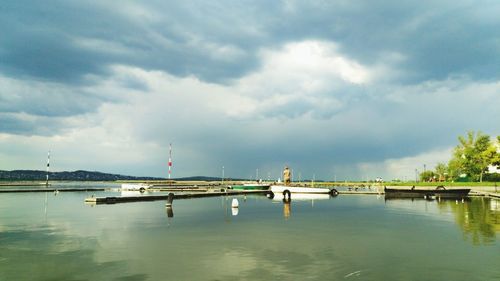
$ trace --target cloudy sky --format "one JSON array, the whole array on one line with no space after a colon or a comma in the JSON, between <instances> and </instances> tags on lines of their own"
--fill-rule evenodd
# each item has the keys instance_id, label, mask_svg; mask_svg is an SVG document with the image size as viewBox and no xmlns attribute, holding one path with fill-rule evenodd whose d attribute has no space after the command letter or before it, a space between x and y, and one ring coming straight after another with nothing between
<instances>
[{"instance_id":1,"label":"cloudy sky","mask_svg":"<svg viewBox=\"0 0 500 281\"><path fill-rule=\"evenodd\" d=\"M142 176L167 176L168 146L173 143L173 177L197 175L220 176L223 165L226 177L254 177L258 169L260 178L277 178L284 165L292 166L294 177L324 179L415 178L415 169L433 168L437 162L447 162L459 136L473 129L493 136L500 135L500 2L496 0L472 1L293 1L9 1L0 2L0 169L44 169L47 151L51 150L51 168L56 171L83 169Z\"/></svg>"}]
</instances>

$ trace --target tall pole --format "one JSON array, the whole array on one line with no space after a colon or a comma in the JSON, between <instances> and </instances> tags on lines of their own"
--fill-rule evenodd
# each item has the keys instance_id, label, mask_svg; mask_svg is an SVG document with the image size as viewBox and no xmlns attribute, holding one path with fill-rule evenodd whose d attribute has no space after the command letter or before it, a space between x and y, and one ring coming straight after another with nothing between
<instances>
[{"instance_id":1,"label":"tall pole","mask_svg":"<svg viewBox=\"0 0 500 281\"><path fill-rule=\"evenodd\" d=\"M222 177L221 182L223 185L224 181L224 166L222 166Z\"/></svg>"},{"instance_id":2,"label":"tall pole","mask_svg":"<svg viewBox=\"0 0 500 281\"><path fill-rule=\"evenodd\" d=\"M172 145L170 142L169 149L169 153L168 170L168 177L169 181L171 179L171 175L172 161Z\"/></svg>"},{"instance_id":3,"label":"tall pole","mask_svg":"<svg viewBox=\"0 0 500 281\"><path fill-rule=\"evenodd\" d=\"M49 175L50 159L50 149L48 152L47 162L46 173L46 186L50 185L49 184Z\"/></svg>"}]
</instances>

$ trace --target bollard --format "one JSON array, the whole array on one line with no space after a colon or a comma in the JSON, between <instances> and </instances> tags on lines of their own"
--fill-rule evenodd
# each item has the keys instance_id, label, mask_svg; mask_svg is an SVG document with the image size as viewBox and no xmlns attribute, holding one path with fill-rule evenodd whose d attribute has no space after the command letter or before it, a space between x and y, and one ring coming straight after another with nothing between
<instances>
[{"instance_id":1,"label":"bollard","mask_svg":"<svg viewBox=\"0 0 500 281\"><path fill-rule=\"evenodd\" d=\"M172 207L173 199L174 199L174 195L173 193L169 193L168 196L167 200L166 207Z\"/></svg>"}]
</instances>

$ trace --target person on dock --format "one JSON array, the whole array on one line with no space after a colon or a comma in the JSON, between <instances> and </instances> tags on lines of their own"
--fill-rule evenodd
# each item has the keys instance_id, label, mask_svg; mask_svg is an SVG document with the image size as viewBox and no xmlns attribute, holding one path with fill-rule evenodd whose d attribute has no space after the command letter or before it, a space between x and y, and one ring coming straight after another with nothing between
<instances>
[{"instance_id":1,"label":"person on dock","mask_svg":"<svg viewBox=\"0 0 500 281\"><path fill-rule=\"evenodd\" d=\"M283 172L283 176L284 184L286 185L290 185L291 183L291 172L289 168L287 167L289 166L285 166L285 168Z\"/></svg>"}]
</instances>

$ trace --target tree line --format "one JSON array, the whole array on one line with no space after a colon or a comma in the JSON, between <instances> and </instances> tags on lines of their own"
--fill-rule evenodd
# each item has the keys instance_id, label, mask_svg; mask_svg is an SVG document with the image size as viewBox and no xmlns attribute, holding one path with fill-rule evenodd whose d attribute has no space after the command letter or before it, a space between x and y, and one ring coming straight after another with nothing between
<instances>
[{"instance_id":1,"label":"tree line","mask_svg":"<svg viewBox=\"0 0 500 281\"><path fill-rule=\"evenodd\" d=\"M480 132L469 131L465 136L458 136L459 144L454 148L452 156L448 163L438 163L434 170L425 171L419 175L422 181L458 181L456 180L483 182L483 180L488 181L500 181L500 174L496 173L491 174L487 173L490 166L500 167L500 135L493 140L487 135Z\"/></svg>"}]
</instances>

